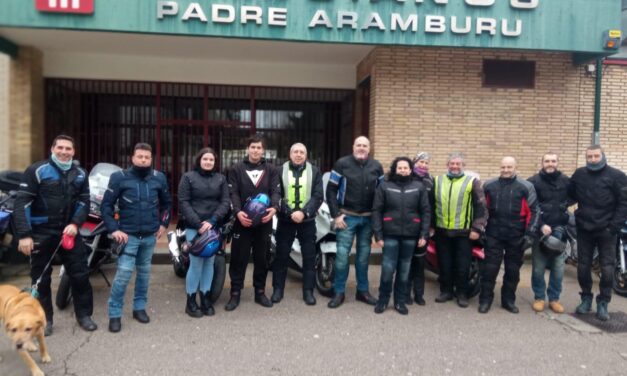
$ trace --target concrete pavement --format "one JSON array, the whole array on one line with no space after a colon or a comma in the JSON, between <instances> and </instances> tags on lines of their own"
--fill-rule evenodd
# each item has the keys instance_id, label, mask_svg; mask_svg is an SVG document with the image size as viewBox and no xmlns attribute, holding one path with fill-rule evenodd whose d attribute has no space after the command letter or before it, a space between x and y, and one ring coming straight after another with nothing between
<instances>
[{"instance_id":1,"label":"concrete pavement","mask_svg":"<svg viewBox=\"0 0 627 376\"><path fill-rule=\"evenodd\" d=\"M229 292L223 294L216 307L216 315L210 318L194 319L184 314L184 280L175 277L169 265L154 266L149 306L152 322L145 326L131 319L130 297L125 308L122 333L114 334L107 332L106 305L108 290L102 278L94 275L95 320L101 328L93 333L86 333L76 326L71 309L55 313L55 333L47 340L53 360L51 364L42 366L47 375L198 375L218 374L233 375L382 375L443 375L585 375L590 374L627 375L627 350L624 346L627 334L607 334L568 316L547 312L536 315L530 307L533 297L530 287L530 265L528 261L523 267L517 302L521 311L517 316L500 309L498 298L488 315L477 314L477 298L473 299L469 309L458 308L454 303L436 304L433 300L438 292L436 277L427 271L427 306L411 305L409 316L401 316L390 307L383 315L374 315L373 307L354 301L355 282L353 272L349 279L347 302L335 311L326 307L327 299L317 295L318 305L309 307L302 303L299 274L290 273L284 301L270 309L254 304L251 283L251 264L240 307L234 312L223 311ZM0 375L27 375L16 355L0 340ZM575 268L566 266L563 302L569 312L573 311L579 300ZM627 311L627 299L615 296L610 306L610 312ZM377 293L380 267L370 266L371 292ZM20 287L26 283L23 278L12 282Z\"/></svg>"}]
</instances>

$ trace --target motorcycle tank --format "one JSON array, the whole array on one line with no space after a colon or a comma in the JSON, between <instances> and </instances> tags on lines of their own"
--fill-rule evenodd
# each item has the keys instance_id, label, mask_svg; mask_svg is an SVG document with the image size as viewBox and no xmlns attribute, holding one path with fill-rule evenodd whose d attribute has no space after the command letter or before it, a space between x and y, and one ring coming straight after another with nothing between
<instances>
[{"instance_id":1,"label":"motorcycle tank","mask_svg":"<svg viewBox=\"0 0 627 376\"><path fill-rule=\"evenodd\" d=\"M99 206L102 201L105 192L108 186L109 180L112 174L123 169L116 165L108 163L99 163L94 166L89 175L90 199L92 206L89 211L99 211ZM96 204L97 208L93 206Z\"/></svg>"}]
</instances>

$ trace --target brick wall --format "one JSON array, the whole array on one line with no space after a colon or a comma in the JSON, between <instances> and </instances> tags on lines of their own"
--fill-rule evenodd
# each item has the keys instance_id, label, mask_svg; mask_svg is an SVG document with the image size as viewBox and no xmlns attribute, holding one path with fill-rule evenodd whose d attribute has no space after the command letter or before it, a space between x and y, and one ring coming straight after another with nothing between
<instances>
[{"instance_id":1,"label":"brick wall","mask_svg":"<svg viewBox=\"0 0 627 376\"><path fill-rule=\"evenodd\" d=\"M9 68L10 64L8 55L2 54L0 52L0 140L5 140L0 142L0 170L6 170L9 166L9 148L5 141L9 139L10 128L9 117Z\"/></svg>"},{"instance_id":2,"label":"brick wall","mask_svg":"<svg viewBox=\"0 0 627 376\"><path fill-rule=\"evenodd\" d=\"M445 171L446 156L453 151L463 151L467 156L467 169L479 172L483 180L498 175L500 158L508 154L518 159L520 175L526 177L537 172L542 153L552 150L560 154L562 170L570 174L581 162L579 157L591 139L594 90L594 77L585 74L583 68L573 66L570 53L543 53L470 49L379 47L357 69L360 75L367 70L371 73L372 96L371 100L370 133L376 157L387 167L394 157L400 155L414 155L419 149L433 153L432 170L436 175ZM627 157L621 121L625 119L625 106L615 104L626 99L619 86L627 85L627 73L623 72L622 85L611 84L616 67L610 67L604 81L613 87L604 88L604 121L602 142L607 143L609 162L623 169L627 168ZM498 89L482 87L482 60L487 59L536 60L536 82L534 89ZM612 111L606 109L608 103L614 103Z\"/></svg>"}]
</instances>

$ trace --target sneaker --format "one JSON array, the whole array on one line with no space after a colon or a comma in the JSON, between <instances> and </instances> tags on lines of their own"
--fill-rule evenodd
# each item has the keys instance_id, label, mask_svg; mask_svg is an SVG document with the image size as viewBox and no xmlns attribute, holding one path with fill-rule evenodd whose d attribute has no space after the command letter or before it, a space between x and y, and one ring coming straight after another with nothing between
<instances>
[{"instance_id":1,"label":"sneaker","mask_svg":"<svg viewBox=\"0 0 627 376\"><path fill-rule=\"evenodd\" d=\"M536 312L540 312L544 311L545 305L545 301L543 300L536 299L532 305L532 309Z\"/></svg>"},{"instance_id":2,"label":"sneaker","mask_svg":"<svg viewBox=\"0 0 627 376\"><path fill-rule=\"evenodd\" d=\"M549 304L550 309L554 312L560 314L565 312L565 310L563 306L561 305L559 301L550 301Z\"/></svg>"}]
</instances>

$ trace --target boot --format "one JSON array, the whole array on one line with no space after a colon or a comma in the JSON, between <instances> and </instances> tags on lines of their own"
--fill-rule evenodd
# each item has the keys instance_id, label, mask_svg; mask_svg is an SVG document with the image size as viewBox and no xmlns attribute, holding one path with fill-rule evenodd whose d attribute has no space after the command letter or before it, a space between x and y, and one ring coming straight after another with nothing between
<instances>
[{"instance_id":1,"label":"boot","mask_svg":"<svg viewBox=\"0 0 627 376\"><path fill-rule=\"evenodd\" d=\"M272 293L271 298L272 303L279 303L283 298L284 294L283 289L277 288L276 287L273 291L273 295Z\"/></svg>"},{"instance_id":2,"label":"boot","mask_svg":"<svg viewBox=\"0 0 627 376\"><path fill-rule=\"evenodd\" d=\"M459 294L457 298L457 302L458 306L462 308L466 308L469 306L469 302L467 296L463 294Z\"/></svg>"},{"instance_id":3,"label":"boot","mask_svg":"<svg viewBox=\"0 0 627 376\"><path fill-rule=\"evenodd\" d=\"M187 294L187 300L185 312L191 317L197 318L202 317L202 313L199 308L196 301L196 293L192 293L194 294Z\"/></svg>"},{"instance_id":4,"label":"boot","mask_svg":"<svg viewBox=\"0 0 627 376\"><path fill-rule=\"evenodd\" d=\"M545 302L544 300L536 299L532 305L533 310L536 312L541 312L544 310L545 306Z\"/></svg>"},{"instance_id":5,"label":"boot","mask_svg":"<svg viewBox=\"0 0 627 376\"><path fill-rule=\"evenodd\" d=\"M591 312L592 308L592 297L590 296L582 296L580 305L577 306L575 312L578 314L585 314Z\"/></svg>"},{"instance_id":6,"label":"boot","mask_svg":"<svg viewBox=\"0 0 627 376\"><path fill-rule=\"evenodd\" d=\"M314 305L316 304L316 300L313 293L313 290L307 289L308 290L303 290L303 299L307 305Z\"/></svg>"},{"instance_id":7,"label":"boot","mask_svg":"<svg viewBox=\"0 0 627 376\"><path fill-rule=\"evenodd\" d=\"M263 290L255 292L255 295L254 302L262 306L268 308L272 308L273 304L266 296L264 291Z\"/></svg>"},{"instance_id":8,"label":"boot","mask_svg":"<svg viewBox=\"0 0 627 376\"><path fill-rule=\"evenodd\" d=\"M488 313L489 309L490 310L492 302L490 301L486 301L484 302L480 302L478 309L478 312L483 314Z\"/></svg>"},{"instance_id":9,"label":"boot","mask_svg":"<svg viewBox=\"0 0 627 376\"><path fill-rule=\"evenodd\" d=\"M231 294L229 302L226 304L225 309L227 311L231 311L235 310L238 306L240 302L240 294L238 293L236 294Z\"/></svg>"},{"instance_id":10,"label":"boot","mask_svg":"<svg viewBox=\"0 0 627 376\"><path fill-rule=\"evenodd\" d=\"M215 313L214 307L212 306L211 297L211 293L210 292L200 293L201 309L200 307L202 314L203 314L207 316L213 316Z\"/></svg>"},{"instance_id":11,"label":"boot","mask_svg":"<svg viewBox=\"0 0 627 376\"><path fill-rule=\"evenodd\" d=\"M379 300L376 305L374 309L374 311L376 314L380 314L384 312L387 308L387 303L383 302L384 301Z\"/></svg>"},{"instance_id":12,"label":"boot","mask_svg":"<svg viewBox=\"0 0 627 376\"><path fill-rule=\"evenodd\" d=\"M333 297L331 301L329 301L328 306L328 308L332 308L333 309L338 307L343 304L345 298L345 294L343 293L336 293Z\"/></svg>"},{"instance_id":13,"label":"boot","mask_svg":"<svg viewBox=\"0 0 627 376\"><path fill-rule=\"evenodd\" d=\"M597 307L596 318L602 321L608 321L610 318L608 310L608 303L604 301L598 301L597 303Z\"/></svg>"},{"instance_id":14,"label":"boot","mask_svg":"<svg viewBox=\"0 0 627 376\"><path fill-rule=\"evenodd\" d=\"M453 294L449 292L442 292L435 298L435 302L440 303L444 303L448 301L453 300Z\"/></svg>"}]
</instances>

